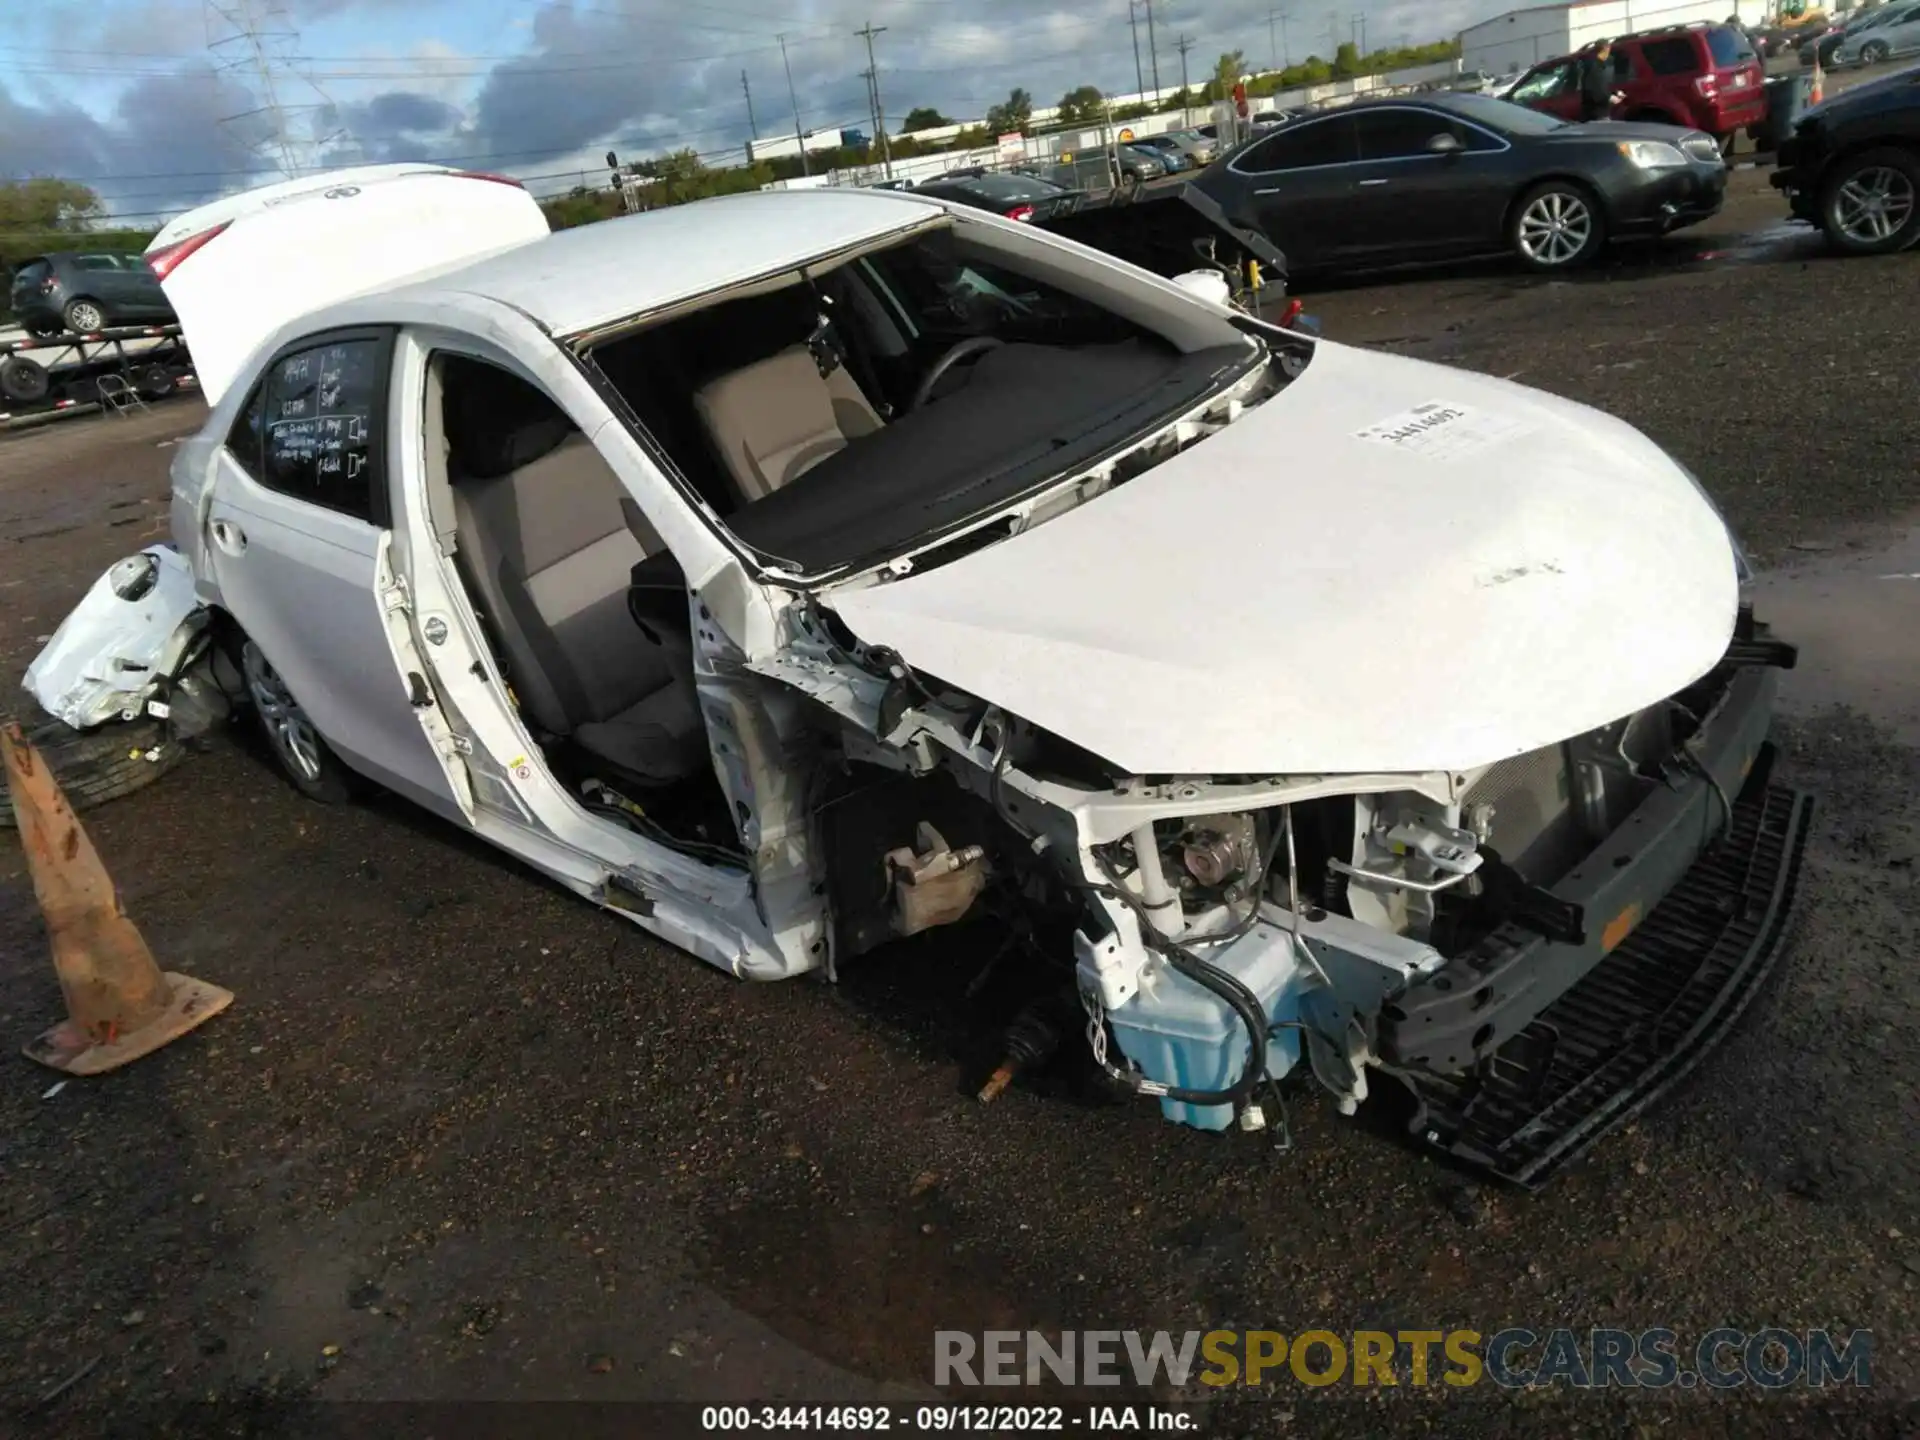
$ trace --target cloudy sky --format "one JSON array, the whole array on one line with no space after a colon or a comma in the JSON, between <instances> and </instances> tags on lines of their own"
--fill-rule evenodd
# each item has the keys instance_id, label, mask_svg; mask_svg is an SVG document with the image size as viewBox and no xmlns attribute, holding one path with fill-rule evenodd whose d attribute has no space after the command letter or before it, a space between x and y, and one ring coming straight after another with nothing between
<instances>
[{"instance_id":1,"label":"cloudy sky","mask_svg":"<svg viewBox=\"0 0 1920 1440\"><path fill-rule=\"evenodd\" d=\"M1135 53L1126 0L583 0L43 0L13 12L0 36L0 178L48 173L92 184L113 212L141 225L221 192L276 176L274 166L417 159L451 160L529 177L537 194L565 190L580 169L595 183L607 148L627 159L688 146L723 164L749 133L744 70L762 135L793 132L793 115L778 37L783 34L804 127L868 124L861 23L886 27L875 43L889 129L917 104L972 119L1020 85L1044 106L1080 83L1118 94L1135 89ZM1433 40L1512 5L1496 0L1152 0L1162 83L1179 83L1178 36L1191 37L1190 66L1197 82L1224 50L1240 48L1257 64L1279 50L1297 60L1364 32L1369 48ZM266 103L260 76L223 12L255 14L272 85L297 144L280 150L257 114ZM1142 70L1151 71L1144 12L1138 12Z\"/></svg>"}]
</instances>

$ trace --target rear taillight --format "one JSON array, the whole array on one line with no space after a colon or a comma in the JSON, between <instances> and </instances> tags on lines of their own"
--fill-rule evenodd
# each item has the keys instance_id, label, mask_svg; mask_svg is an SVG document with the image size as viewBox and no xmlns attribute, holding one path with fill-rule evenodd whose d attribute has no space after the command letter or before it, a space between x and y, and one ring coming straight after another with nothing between
<instances>
[{"instance_id":1,"label":"rear taillight","mask_svg":"<svg viewBox=\"0 0 1920 1440\"><path fill-rule=\"evenodd\" d=\"M1020 222L1031 222L1037 212L1032 204L1022 204L1004 211L1003 216L1008 219Z\"/></svg>"},{"instance_id":2,"label":"rear taillight","mask_svg":"<svg viewBox=\"0 0 1920 1440\"><path fill-rule=\"evenodd\" d=\"M58 279L50 275L39 282L39 289L42 294L51 294L58 286Z\"/></svg>"},{"instance_id":3,"label":"rear taillight","mask_svg":"<svg viewBox=\"0 0 1920 1440\"><path fill-rule=\"evenodd\" d=\"M460 171L451 173L452 178L466 178L487 181L524 189L522 182L510 176L490 172Z\"/></svg>"},{"instance_id":4,"label":"rear taillight","mask_svg":"<svg viewBox=\"0 0 1920 1440\"><path fill-rule=\"evenodd\" d=\"M1710 98L1714 96L1717 90L1718 81L1714 74L1708 73L1697 77L1694 83L1697 91L1704 97Z\"/></svg>"},{"instance_id":5,"label":"rear taillight","mask_svg":"<svg viewBox=\"0 0 1920 1440\"><path fill-rule=\"evenodd\" d=\"M228 228L232 222L225 221L217 225L173 244L147 254L144 259L157 280L164 282L181 263Z\"/></svg>"}]
</instances>

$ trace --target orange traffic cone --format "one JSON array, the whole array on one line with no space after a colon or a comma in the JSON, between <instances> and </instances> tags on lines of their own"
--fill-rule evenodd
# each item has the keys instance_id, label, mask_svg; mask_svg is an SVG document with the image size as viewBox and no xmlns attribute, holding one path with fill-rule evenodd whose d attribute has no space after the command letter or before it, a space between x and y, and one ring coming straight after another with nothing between
<instances>
[{"instance_id":1,"label":"orange traffic cone","mask_svg":"<svg viewBox=\"0 0 1920 1440\"><path fill-rule=\"evenodd\" d=\"M1824 85L1824 71L1816 49L1812 72L1810 93L1808 101L1809 105L1816 105L1822 102Z\"/></svg>"},{"instance_id":2,"label":"orange traffic cone","mask_svg":"<svg viewBox=\"0 0 1920 1440\"><path fill-rule=\"evenodd\" d=\"M124 915L109 875L49 770L16 724L0 727L0 742L13 808L68 1009L68 1018L23 1047L27 1057L72 1075L91 1075L115 1069L157 1049L225 1009L234 999L229 991L183 975L161 972L135 925Z\"/></svg>"}]
</instances>

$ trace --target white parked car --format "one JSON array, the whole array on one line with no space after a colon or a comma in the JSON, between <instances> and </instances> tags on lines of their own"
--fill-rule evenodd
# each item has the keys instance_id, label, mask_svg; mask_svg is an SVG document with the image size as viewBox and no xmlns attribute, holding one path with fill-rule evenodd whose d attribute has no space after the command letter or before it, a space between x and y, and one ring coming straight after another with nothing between
<instances>
[{"instance_id":1,"label":"white parked car","mask_svg":"<svg viewBox=\"0 0 1920 1440\"><path fill-rule=\"evenodd\" d=\"M1302 1060L1348 1110L1380 1069L1413 1087L1425 1138L1502 1172L1537 1178L1697 1051L1773 955L1804 827L1804 802L1767 781L1765 736L1781 647L1741 608L1739 554L1714 506L1682 465L1620 420L1519 385L1294 334L1059 237L979 210L871 188L740 195L537 237L510 205L420 241L387 217L504 187L420 173L321 188L333 198L237 214L212 242L181 235L165 281L196 353L240 357L207 377L211 417L173 461L172 529L202 610L295 786L337 802L365 778L399 792L738 978L835 972L884 943L986 913L1023 912L1035 996L1059 991L1114 1080L1203 1128L1275 1123L1268 1088ZM232 303L233 276L301 300L297 316Z\"/></svg>"}]
</instances>

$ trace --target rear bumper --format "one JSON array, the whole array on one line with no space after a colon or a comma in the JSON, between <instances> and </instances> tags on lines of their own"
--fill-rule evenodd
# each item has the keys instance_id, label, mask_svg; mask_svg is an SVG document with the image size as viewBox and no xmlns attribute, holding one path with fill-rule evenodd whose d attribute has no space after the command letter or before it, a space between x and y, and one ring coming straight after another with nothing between
<instances>
[{"instance_id":1,"label":"rear bumper","mask_svg":"<svg viewBox=\"0 0 1920 1440\"><path fill-rule=\"evenodd\" d=\"M1654 177L1615 195L1610 216L1616 238L1636 238L1655 236L1711 218L1723 207L1728 173L1724 166L1697 164Z\"/></svg>"},{"instance_id":2,"label":"rear bumper","mask_svg":"<svg viewBox=\"0 0 1920 1440\"><path fill-rule=\"evenodd\" d=\"M1797 160L1773 171L1768 182L1786 197L1792 214L1799 219L1817 224L1819 176L1813 166Z\"/></svg>"}]
</instances>

